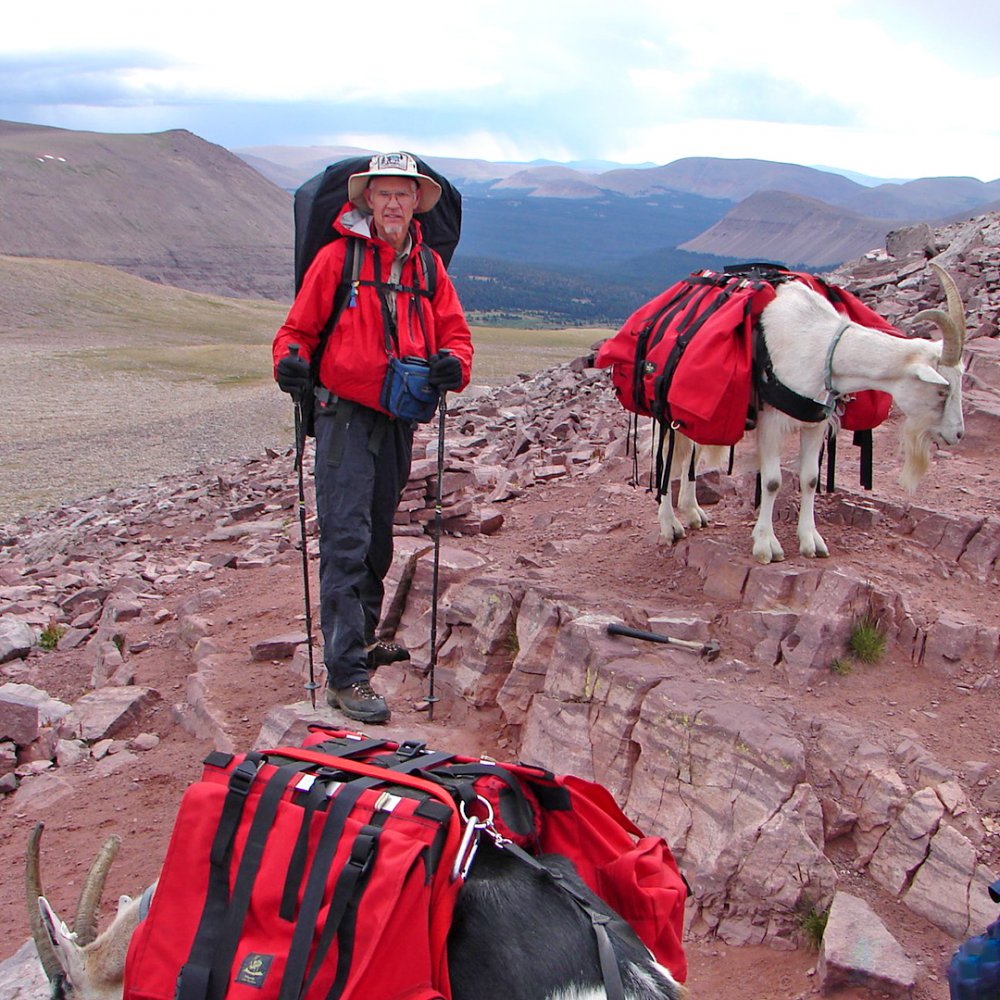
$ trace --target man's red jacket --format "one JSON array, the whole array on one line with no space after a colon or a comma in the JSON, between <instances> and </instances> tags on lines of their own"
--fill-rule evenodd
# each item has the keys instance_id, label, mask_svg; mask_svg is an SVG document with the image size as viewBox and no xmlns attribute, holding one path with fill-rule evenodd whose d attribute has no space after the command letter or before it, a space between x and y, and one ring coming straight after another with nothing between
<instances>
[{"instance_id":1,"label":"man's red jacket","mask_svg":"<svg viewBox=\"0 0 1000 1000\"><path fill-rule=\"evenodd\" d=\"M395 251L390 245L374 236L362 236L344 222L345 215L358 210L347 202L333 225L341 235L360 238L364 252L354 306L349 301L323 352L319 375L320 384L336 395L385 413L379 401L387 366L383 309L374 281L373 247L381 269L381 281L388 282ZM446 348L462 363L462 389L469 383L473 353L470 331L453 285L439 256L431 249L437 259L436 289L432 301L406 290L396 292L397 355L427 357ZM349 239L337 239L320 249L310 266L283 326L277 331L272 348L274 364L289 353L289 344L299 344L303 358L309 361L332 311L335 293L341 281ZM411 224L412 249L403 266L400 284L406 289L427 287L419 251L422 239L419 221Z\"/></svg>"}]
</instances>

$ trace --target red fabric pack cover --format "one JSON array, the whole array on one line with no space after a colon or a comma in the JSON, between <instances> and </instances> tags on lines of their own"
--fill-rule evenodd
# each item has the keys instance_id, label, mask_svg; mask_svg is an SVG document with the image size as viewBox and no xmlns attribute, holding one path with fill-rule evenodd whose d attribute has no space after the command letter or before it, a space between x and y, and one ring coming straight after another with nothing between
<instances>
[{"instance_id":1,"label":"red fabric pack cover","mask_svg":"<svg viewBox=\"0 0 1000 1000\"><path fill-rule=\"evenodd\" d=\"M325 880L317 919L308 926L306 945L310 963L330 913L335 887L360 837L378 815L381 825L377 848L350 925L350 937L334 939L302 995L307 1000L324 999L345 966L350 969L340 996L346 1000L388 997L410 1000L446 1000L449 994L445 943L460 880L452 882L445 858L456 853L462 831L449 796L435 784L407 775L386 775L386 771L296 748L269 752L248 791L235 837L229 871L229 890L234 898L244 860L253 853L254 826L270 781L281 782L278 764L313 764L377 778L378 783L362 792L347 817ZM244 757L238 755L226 767L207 765L202 779L184 794L150 912L132 937L126 965L124 1000L176 1000L179 976L191 954L209 890L212 849L232 774ZM240 1000L269 1000L283 996L282 983L308 881L304 877L287 920L280 915L296 844L306 826L309 857L315 857L324 822L339 797L333 796L326 811L318 809L305 824L304 789L296 786L307 770L291 778L268 829L252 891L231 960L223 960L221 947L212 955L213 966L222 966L205 995ZM419 815L422 803L439 801L450 817L443 822ZM432 845L437 843L442 860L429 880L426 860Z\"/></svg>"},{"instance_id":2,"label":"red fabric pack cover","mask_svg":"<svg viewBox=\"0 0 1000 1000\"><path fill-rule=\"evenodd\" d=\"M673 285L634 312L614 337L602 343L595 360L595 367L611 367L611 381L617 396L625 410L670 423L692 440L705 445L732 445L743 436L752 386L753 325L776 293L773 284L762 277L701 271ZM774 268L775 280L797 280L823 295L845 316L862 325L899 336L904 335L848 291L809 274ZM871 429L886 419L891 407L892 395L876 390L867 390L850 396L841 406L841 426L847 430Z\"/></svg>"},{"instance_id":3,"label":"red fabric pack cover","mask_svg":"<svg viewBox=\"0 0 1000 1000\"><path fill-rule=\"evenodd\" d=\"M440 765L442 771L459 772L468 764L476 793L489 800L498 830L529 851L563 854L573 862L584 882L629 923L657 959L680 983L686 980L687 966L682 940L687 887L669 848L663 838L647 836L624 814L609 791L600 784L569 775L555 775L539 767L456 755ZM501 775L515 778L534 817L535 830L528 834L510 804L513 798L504 796L511 783ZM347 730L319 730L304 742L317 744L329 739L359 738ZM467 811L485 819L486 808L474 805ZM383 749L390 752L399 746L388 740ZM437 765L421 773L430 774L438 770ZM382 751L372 750L371 760Z\"/></svg>"},{"instance_id":4,"label":"red fabric pack cover","mask_svg":"<svg viewBox=\"0 0 1000 1000\"><path fill-rule=\"evenodd\" d=\"M707 445L732 445L744 435L752 382L753 320L775 294L767 282L702 270L677 283L632 314L617 334L602 345L595 360L595 367L611 367L612 383L620 401L627 410L668 422L695 442Z\"/></svg>"},{"instance_id":5,"label":"red fabric pack cover","mask_svg":"<svg viewBox=\"0 0 1000 1000\"><path fill-rule=\"evenodd\" d=\"M659 838L643 836L601 785L537 768L426 750L422 743L395 743L344 730L316 728L302 745L243 755L210 754L202 778L184 794L150 911L132 936L126 964L124 1000L320 1000L334 994L344 1000L449 1000L446 941L461 877L452 878L467 818L492 813L497 829L530 851L563 853L574 862L584 881L631 924L656 957L681 982L687 975L681 939L686 888L667 845Z\"/></svg>"}]
</instances>

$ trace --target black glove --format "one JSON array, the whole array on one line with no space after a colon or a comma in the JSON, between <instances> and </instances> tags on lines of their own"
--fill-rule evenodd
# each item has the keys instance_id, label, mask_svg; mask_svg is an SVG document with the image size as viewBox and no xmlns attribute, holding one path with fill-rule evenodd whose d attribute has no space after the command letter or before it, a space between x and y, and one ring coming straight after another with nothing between
<instances>
[{"instance_id":1,"label":"black glove","mask_svg":"<svg viewBox=\"0 0 1000 1000\"><path fill-rule=\"evenodd\" d=\"M459 359L447 352L440 352L432 355L428 358L429 366L428 383L442 391L452 390L459 388L462 382L462 369Z\"/></svg>"},{"instance_id":2,"label":"black glove","mask_svg":"<svg viewBox=\"0 0 1000 1000\"><path fill-rule=\"evenodd\" d=\"M311 383L311 371L309 363L297 354L289 354L282 358L278 363L276 370L276 377L278 384L282 391L289 393L297 403L305 397Z\"/></svg>"}]
</instances>

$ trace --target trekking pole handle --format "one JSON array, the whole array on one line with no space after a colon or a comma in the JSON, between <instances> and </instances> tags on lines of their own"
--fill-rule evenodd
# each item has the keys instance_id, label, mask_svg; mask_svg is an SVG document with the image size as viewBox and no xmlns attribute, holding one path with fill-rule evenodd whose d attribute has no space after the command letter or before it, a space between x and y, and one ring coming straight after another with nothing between
<instances>
[{"instance_id":1,"label":"trekking pole handle","mask_svg":"<svg viewBox=\"0 0 1000 1000\"><path fill-rule=\"evenodd\" d=\"M443 413L446 405L445 400L447 390L441 390L439 394L439 412ZM442 348L438 352L439 355L444 356L451 356L453 352L451 350Z\"/></svg>"}]
</instances>

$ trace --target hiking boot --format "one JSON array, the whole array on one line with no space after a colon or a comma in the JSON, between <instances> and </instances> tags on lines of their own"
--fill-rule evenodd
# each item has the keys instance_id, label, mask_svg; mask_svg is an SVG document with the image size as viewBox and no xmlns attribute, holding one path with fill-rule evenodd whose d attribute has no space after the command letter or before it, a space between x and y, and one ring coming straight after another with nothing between
<instances>
[{"instance_id":1,"label":"hiking boot","mask_svg":"<svg viewBox=\"0 0 1000 1000\"><path fill-rule=\"evenodd\" d=\"M379 639L371 643L366 647L367 655L367 668L373 673L380 666L410 659L409 651L401 645L393 641Z\"/></svg>"},{"instance_id":2,"label":"hiking boot","mask_svg":"<svg viewBox=\"0 0 1000 1000\"><path fill-rule=\"evenodd\" d=\"M378 695L367 681L362 681L340 689L327 688L327 703L339 710L350 719L368 723L383 723L388 721L390 712L385 699Z\"/></svg>"}]
</instances>

